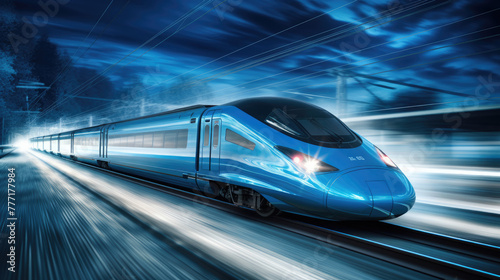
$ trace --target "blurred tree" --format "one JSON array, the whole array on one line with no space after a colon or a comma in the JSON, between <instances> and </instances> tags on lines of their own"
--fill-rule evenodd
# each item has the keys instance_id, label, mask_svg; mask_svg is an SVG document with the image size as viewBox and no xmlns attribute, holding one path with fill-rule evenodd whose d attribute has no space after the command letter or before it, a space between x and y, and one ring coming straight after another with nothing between
<instances>
[{"instance_id":1,"label":"blurred tree","mask_svg":"<svg viewBox=\"0 0 500 280\"><path fill-rule=\"evenodd\" d=\"M14 80L16 73L14 65L15 56L10 45L7 35L15 28L16 22L14 14L12 10L12 1L8 0L2 3L2 10L0 13L0 34L2 34L0 41L0 117L3 117L9 114L7 107L8 98L12 96L15 89Z\"/></svg>"},{"instance_id":2,"label":"blurred tree","mask_svg":"<svg viewBox=\"0 0 500 280\"><path fill-rule=\"evenodd\" d=\"M50 85L55 81L57 76L63 70L63 64L57 46L51 42L46 34L43 34L36 42L30 62L33 64L33 75L38 78L38 80L46 85ZM40 102L42 111L46 109L56 102L59 83L55 82L44 94Z\"/></svg>"},{"instance_id":3,"label":"blurred tree","mask_svg":"<svg viewBox=\"0 0 500 280\"><path fill-rule=\"evenodd\" d=\"M16 73L12 65L14 60L14 57L4 50L0 49L0 117L2 117L8 113L6 106L6 100L11 96L15 89L13 84L14 76Z\"/></svg>"},{"instance_id":4,"label":"blurred tree","mask_svg":"<svg viewBox=\"0 0 500 280\"><path fill-rule=\"evenodd\" d=\"M70 95L74 94L75 90L79 89L80 82L78 78L78 74L75 73L71 58L67 53L63 52L61 55L61 59L62 65L66 68L63 73L58 82L57 93L57 102L65 102L58 109L59 118L68 116L77 113L81 112L81 105L78 99L74 98L65 99Z\"/></svg>"}]
</instances>

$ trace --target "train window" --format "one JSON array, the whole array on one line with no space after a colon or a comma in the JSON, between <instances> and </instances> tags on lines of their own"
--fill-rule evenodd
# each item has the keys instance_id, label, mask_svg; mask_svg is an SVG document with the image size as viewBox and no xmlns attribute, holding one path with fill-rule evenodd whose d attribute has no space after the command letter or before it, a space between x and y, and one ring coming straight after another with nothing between
<instances>
[{"instance_id":1,"label":"train window","mask_svg":"<svg viewBox=\"0 0 500 280\"><path fill-rule=\"evenodd\" d=\"M209 125L205 125L204 136L204 145L202 146L209 146L209 141L210 127Z\"/></svg>"},{"instance_id":2,"label":"train window","mask_svg":"<svg viewBox=\"0 0 500 280\"><path fill-rule=\"evenodd\" d=\"M362 140L343 123L331 113L317 106L296 100L283 98L273 98L253 98L236 101L226 104L237 107L258 120L287 135L305 142L321 146L339 148L353 148L362 145Z\"/></svg>"},{"instance_id":3,"label":"train window","mask_svg":"<svg viewBox=\"0 0 500 280\"><path fill-rule=\"evenodd\" d=\"M143 145L144 147L149 148L153 146L153 133L148 133L144 134L144 145Z\"/></svg>"},{"instance_id":4,"label":"train window","mask_svg":"<svg viewBox=\"0 0 500 280\"><path fill-rule=\"evenodd\" d=\"M265 120L267 123L277 128L295 136L306 137L307 134L294 122L293 118L289 116L286 112L280 109L275 108L267 117Z\"/></svg>"},{"instance_id":5,"label":"train window","mask_svg":"<svg viewBox=\"0 0 500 280\"><path fill-rule=\"evenodd\" d=\"M309 117L297 118L297 121L305 128L312 138L318 141L325 142L350 142L356 139L354 135L339 121L335 118L331 117L321 117Z\"/></svg>"},{"instance_id":6,"label":"train window","mask_svg":"<svg viewBox=\"0 0 500 280\"><path fill-rule=\"evenodd\" d=\"M141 134L136 134L135 136L135 140L134 147L143 147L143 135Z\"/></svg>"},{"instance_id":7,"label":"train window","mask_svg":"<svg viewBox=\"0 0 500 280\"><path fill-rule=\"evenodd\" d=\"M186 148L187 146L187 142L188 130L186 129L180 129L182 130L177 130L165 131L165 142L164 147L167 148Z\"/></svg>"},{"instance_id":8,"label":"train window","mask_svg":"<svg viewBox=\"0 0 500 280\"><path fill-rule=\"evenodd\" d=\"M188 139L187 140L188 133L188 129L183 129L179 130L174 130L149 133L144 134L140 133L118 136L109 136L109 145L112 146L128 147L163 148L186 148ZM77 143L77 139L75 137L75 143ZM98 141L99 141L99 138L94 138Z\"/></svg>"},{"instance_id":9,"label":"train window","mask_svg":"<svg viewBox=\"0 0 500 280\"><path fill-rule=\"evenodd\" d=\"M162 132L155 132L154 134L153 143L153 147L156 148L163 148L164 140L164 133Z\"/></svg>"},{"instance_id":10,"label":"train window","mask_svg":"<svg viewBox=\"0 0 500 280\"><path fill-rule=\"evenodd\" d=\"M188 137L188 129L180 129L182 130L178 130L177 137L177 141L176 148L185 148L187 147Z\"/></svg>"},{"instance_id":11,"label":"train window","mask_svg":"<svg viewBox=\"0 0 500 280\"><path fill-rule=\"evenodd\" d=\"M119 146L123 147L127 146L127 136L120 136L119 139L120 142L118 143L120 143Z\"/></svg>"},{"instance_id":12,"label":"train window","mask_svg":"<svg viewBox=\"0 0 500 280\"><path fill-rule=\"evenodd\" d=\"M232 143L251 150L253 151L255 148L256 144L237 133L229 129L226 129L226 131L225 140Z\"/></svg>"},{"instance_id":13,"label":"train window","mask_svg":"<svg viewBox=\"0 0 500 280\"><path fill-rule=\"evenodd\" d=\"M136 138L132 135L128 135L130 136L127 136L127 140L126 145L128 147L134 147L135 139Z\"/></svg>"},{"instance_id":14,"label":"train window","mask_svg":"<svg viewBox=\"0 0 500 280\"><path fill-rule=\"evenodd\" d=\"M217 124L214 126L213 137L213 147L216 148L217 148L219 141L219 124Z\"/></svg>"},{"instance_id":15,"label":"train window","mask_svg":"<svg viewBox=\"0 0 500 280\"><path fill-rule=\"evenodd\" d=\"M170 131L166 131L165 134L165 140L164 147L167 148L176 148L177 135L177 131L176 130L172 130Z\"/></svg>"}]
</instances>

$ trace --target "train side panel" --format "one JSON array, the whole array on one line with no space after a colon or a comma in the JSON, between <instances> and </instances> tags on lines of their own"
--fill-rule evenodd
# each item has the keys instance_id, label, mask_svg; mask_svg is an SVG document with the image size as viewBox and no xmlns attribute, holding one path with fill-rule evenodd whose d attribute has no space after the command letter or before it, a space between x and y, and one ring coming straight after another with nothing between
<instances>
[{"instance_id":1,"label":"train side panel","mask_svg":"<svg viewBox=\"0 0 500 280\"><path fill-rule=\"evenodd\" d=\"M69 157L71 156L71 133L61 133L59 137L59 152L61 156L70 158Z\"/></svg>"},{"instance_id":2,"label":"train side panel","mask_svg":"<svg viewBox=\"0 0 500 280\"><path fill-rule=\"evenodd\" d=\"M51 145L51 150L50 152L54 154L58 154L59 152L58 142L59 136L57 135L53 135L50 137Z\"/></svg>"},{"instance_id":3,"label":"train side panel","mask_svg":"<svg viewBox=\"0 0 500 280\"><path fill-rule=\"evenodd\" d=\"M99 138L100 134L99 127L95 127L87 129L79 130L74 132L74 156L80 161L93 164L97 164L97 161L99 157Z\"/></svg>"},{"instance_id":4,"label":"train side panel","mask_svg":"<svg viewBox=\"0 0 500 280\"><path fill-rule=\"evenodd\" d=\"M108 165L112 169L171 183L190 188L196 188L195 180L196 168L196 158L199 117L206 108L199 108L192 110L111 124L108 131L108 144L107 155Z\"/></svg>"},{"instance_id":5,"label":"train side panel","mask_svg":"<svg viewBox=\"0 0 500 280\"><path fill-rule=\"evenodd\" d=\"M223 107L222 120L220 166L219 181L250 188L258 192L282 211L305 214L324 211L321 201L324 197L324 191L313 188L311 183L304 175L289 165L282 154L274 148L276 142L281 136L272 129L237 109L233 107ZM288 139L290 146L298 146L300 141L293 139Z\"/></svg>"},{"instance_id":6,"label":"train side panel","mask_svg":"<svg viewBox=\"0 0 500 280\"><path fill-rule=\"evenodd\" d=\"M43 136L43 151L48 152L50 152L51 148L50 150L50 144L51 144L50 140L50 136Z\"/></svg>"}]
</instances>

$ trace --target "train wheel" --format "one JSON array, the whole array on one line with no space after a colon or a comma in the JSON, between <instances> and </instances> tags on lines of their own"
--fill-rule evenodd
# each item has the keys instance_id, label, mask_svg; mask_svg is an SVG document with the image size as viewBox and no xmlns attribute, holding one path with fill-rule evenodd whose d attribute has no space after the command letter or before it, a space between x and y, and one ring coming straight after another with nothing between
<instances>
[{"instance_id":1,"label":"train wheel","mask_svg":"<svg viewBox=\"0 0 500 280\"><path fill-rule=\"evenodd\" d=\"M258 214L263 217L270 217L279 214L280 210L273 205L266 199L264 197L260 196L260 205L256 205L255 209Z\"/></svg>"}]
</instances>

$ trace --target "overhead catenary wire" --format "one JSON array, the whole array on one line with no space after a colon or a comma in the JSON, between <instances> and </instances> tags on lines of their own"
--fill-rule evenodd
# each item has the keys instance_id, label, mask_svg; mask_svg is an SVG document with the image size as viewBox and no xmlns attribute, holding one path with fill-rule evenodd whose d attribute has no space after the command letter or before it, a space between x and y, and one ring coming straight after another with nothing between
<instances>
[{"instance_id":1,"label":"overhead catenary wire","mask_svg":"<svg viewBox=\"0 0 500 280\"><path fill-rule=\"evenodd\" d=\"M441 26L437 27L434 27L424 31L417 32L413 34L406 36L404 36L395 40L393 40L385 43L387 43L392 42L398 40L411 36L415 35L419 33L425 32L426 31L435 29L441 27ZM447 25L462 21L468 19L473 17L470 17L468 18L463 19L450 23L441 25L443 26L447 26ZM325 75L321 73L320 73L320 75ZM479 15L475 15L477 16ZM474 17L475 17L474 15L473 18Z\"/></svg>"},{"instance_id":2,"label":"overhead catenary wire","mask_svg":"<svg viewBox=\"0 0 500 280\"><path fill-rule=\"evenodd\" d=\"M423 65L429 64L446 61L450 61L456 59L475 55L492 52L500 50L500 48L495 48L497 49L494 49L478 52L473 53L465 55L457 56L449 58L436 60L424 63L416 64L409 66L399 68L370 74L363 74L366 76L372 76L383 73L388 72L396 71L404 69L407 69ZM290 89L287 89L287 91L294 91L298 89L310 87L327 84L334 83L337 81L332 80L324 82L310 85L302 86ZM259 86L258 88L254 88L246 90L242 92L238 92L231 95L238 94L243 94L249 91L251 91L260 88ZM324 75L328 75L328 74L321 71L321 72L317 73L315 77L321 76ZM433 88L429 88L430 91ZM281 83L283 82L279 82L277 83ZM312 77L307 77L310 78Z\"/></svg>"},{"instance_id":3,"label":"overhead catenary wire","mask_svg":"<svg viewBox=\"0 0 500 280\"><path fill-rule=\"evenodd\" d=\"M162 34L175 25L180 22L211 2L211 0L204 0L189 12L185 14L159 32L135 49L113 64L107 67L105 70L91 78L78 87L76 93L71 92L68 96L59 102L55 102L40 115L37 117L39 118L43 117L55 108L60 104L64 102L73 95L77 95L83 92L82 89L88 89L90 84L95 81L102 76L113 67L150 42L155 39ZM175 33L179 32L194 22L194 20L188 24L176 30ZM209 10L210 12L228 0L224 0ZM207 11L204 15L208 13ZM198 20L199 18L195 19Z\"/></svg>"},{"instance_id":4,"label":"overhead catenary wire","mask_svg":"<svg viewBox=\"0 0 500 280\"><path fill-rule=\"evenodd\" d=\"M499 9L495 9L487 12L478 14L467 18L458 20L450 23L445 24L398 38L393 40L377 44L373 46L356 50L348 53L343 54L316 62L302 66L293 68L289 70L278 73L268 76L249 81L217 91L216 92L228 89L232 87L238 87L284 74L292 72L309 67L313 66L352 54L378 47L417 35L443 27L448 26L454 24L483 15L487 13L492 12ZM458 38L474 34L496 28L500 27L500 24L492 27L486 28L476 31L436 41L407 48L389 53L385 53L374 57L370 57L365 59L350 62L333 68L329 68L328 70L343 70L342 67L369 60L402 52L408 51L412 49L419 48L449 40ZM325 75L325 73L319 73L315 72L298 77L309 78ZM295 76L294 80L298 78ZM321 72L325 70L321 70Z\"/></svg>"},{"instance_id":5,"label":"overhead catenary wire","mask_svg":"<svg viewBox=\"0 0 500 280\"><path fill-rule=\"evenodd\" d=\"M387 17L388 18L401 13L406 10L403 9L393 14L372 19L368 21L349 28L343 32L339 32L325 36L303 44L299 46L296 46L268 56L246 64L229 69L217 74L201 79L196 82L209 82L222 77L264 64L305 50L314 47L321 45L347 37L394 21L428 10L445 4L447 2L443 2L433 6L424 8L395 19L390 19L386 22L382 22L366 28L359 28L363 25L369 23L378 21ZM415 7L408 8L407 10L426 4L426 2ZM349 31L354 31L350 33L346 33ZM343 36L336 36L341 35Z\"/></svg>"},{"instance_id":6,"label":"overhead catenary wire","mask_svg":"<svg viewBox=\"0 0 500 280\"><path fill-rule=\"evenodd\" d=\"M395 13L386 15L380 17L376 17L368 16L360 20L370 19L370 20L349 28L342 32L338 32L324 36L333 40L338 40L344 37L336 38L332 39L331 38L351 30L358 30L348 35L356 34L367 29L356 29L361 25L372 22L377 21L386 17L390 17L407 11L413 8L417 8L423 5L429 3L424 0L419 2L413 3L411 5L399 10ZM341 26L330 29L297 41L295 42L300 42L334 30L351 25L349 23ZM403 18L411 15L415 13L387 21L380 23L377 26ZM422 9L416 12L422 12L431 8L442 5L448 2L448 1L439 4L435 6ZM293 43L287 44L262 53L263 54L268 53L274 50L280 49ZM302 49L303 50L314 46L309 46L315 42L307 42L301 46L307 46ZM189 83L187 86L193 85L204 81L206 78ZM245 61L252 58L258 56L255 55L241 60L239 61ZM158 83L149 87L148 87L143 90L147 90L162 83ZM208 73L223 68L222 66L218 68L207 72ZM225 66L234 65L232 64L238 63L237 61ZM194 77L195 78L204 74L201 74ZM231 74L232 73L227 73L223 76ZM281 57L276 57L273 59L277 59ZM296 46L294 50L298 49ZM262 60L261 62L259 65L262 64ZM368 28L373 28L373 26ZM284 52L282 50L281 54ZM251 67L258 66L255 65ZM314 41L317 42L317 39ZM289 53L289 55L293 53Z\"/></svg>"},{"instance_id":7,"label":"overhead catenary wire","mask_svg":"<svg viewBox=\"0 0 500 280\"><path fill-rule=\"evenodd\" d=\"M368 16L360 20L371 19L355 26L350 27L350 23L345 24L310 36L275 48L226 65L206 72L195 76L194 78L234 65L276 50L311 39L312 41L306 42L299 46L290 47L286 50L283 50L276 54L272 54L268 56L246 64L244 66L237 66L221 73L216 74L209 77L197 80L190 83L191 84L207 82L235 73L235 70L240 71L266 63L270 61L272 56L275 56L273 60L280 58L288 51L293 51L285 55L289 55L298 52L298 48L303 48L299 50L301 51L318 45L310 46L312 45L326 39L330 39L332 40L322 42L322 44L329 42L336 39L337 40L347 36L331 39L332 37L354 30L356 31L347 35L351 36L367 29L359 29L357 28L365 24L398 14L402 13L410 9L421 6L427 3L427 0L423 0L401 9L393 14L385 15L377 18L377 17ZM345 27L349 27L349 28L330 34L324 36L319 39L312 39L313 38L326 33L340 29ZM147 90L162 83L161 82L144 89ZM171 78L163 82L171 81L174 78ZM379 24L379 25L387 23L387 22ZM279 57L275 57L278 55L282 55ZM267 60L263 63L263 59ZM438 5L443 5L443 3Z\"/></svg>"},{"instance_id":8,"label":"overhead catenary wire","mask_svg":"<svg viewBox=\"0 0 500 280\"><path fill-rule=\"evenodd\" d=\"M158 46L159 44L164 42L166 40L162 40L161 42L156 45L152 48L151 47L148 51ZM318 18L320 15L318 16L317 16L311 19L307 20L308 21L312 20L313 19ZM216 6L213 8L217 8L216 7L224 2L226 1L224 1L220 3ZM351 2L347 4L340 7L343 7L351 3L353 3ZM298 23L300 24L294 25L297 26L301 24L303 23ZM331 12L331 11L336 10L334 9L332 10L328 12L327 13ZM267 37L268 38L272 37L272 35ZM169 37L165 38L167 39L171 37L170 35ZM202 16L206 14L207 13L209 12L206 12L206 13L202 15ZM267 38L265 38L261 40L259 41L261 41L265 39ZM214 9L210 9L209 11L213 10ZM280 31L283 32L287 30L282 30L284 31ZM287 29L289 29L293 28L291 27L289 28ZM323 15L326 14L325 12L324 14L321 14ZM242 49L244 48L240 48L240 50ZM257 43L256 41L254 44ZM199 19L201 17L200 15ZM180 29L176 30L179 31L179 30ZM356 1L352 1L354 2ZM337 9L339 8L335 8ZM95 80L94 78L93 80Z\"/></svg>"},{"instance_id":9,"label":"overhead catenary wire","mask_svg":"<svg viewBox=\"0 0 500 280\"><path fill-rule=\"evenodd\" d=\"M210 2L210 0L206 0L201 2L188 13L185 14L160 31L145 42L141 45L135 49L113 64L109 66L103 71L87 81L82 85L72 92L77 91L73 95L77 95L86 90L92 86L103 80L103 79L97 82L96 81L113 68L117 66L121 62L140 49L148 44L179 23L181 23L180 25L181 27L184 20L198 11ZM175 32L162 41L163 42L179 32L181 29L178 28ZM187 25L183 27L184 29Z\"/></svg>"},{"instance_id":10,"label":"overhead catenary wire","mask_svg":"<svg viewBox=\"0 0 500 280\"><path fill-rule=\"evenodd\" d=\"M335 8L316 16L284 29L275 33L246 45L237 49L217 58L195 68L183 73L176 76L168 80L168 81L190 73L196 70L213 63L238 52L271 38L297 27L328 14L332 12L345 7L357 1L355 0Z\"/></svg>"},{"instance_id":11,"label":"overhead catenary wire","mask_svg":"<svg viewBox=\"0 0 500 280\"><path fill-rule=\"evenodd\" d=\"M370 22L377 20L380 20L381 18L388 17L392 16L396 14L401 13L412 8L418 7L427 3L426 0L422 0L422 1L412 4L413 6L406 7L406 10L404 9L399 10L397 13L391 14L377 18L375 18L369 21ZM444 2L439 4L436 6L442 5L447 2ZM313 43L311 42L305 44L310 45ZM371 17L366 17L363 19L369 18ZM390 21L393 21L398 19L394 19ZM314 35L310 37L313 37L318 35ZM426 10L430 8L427 8L423 10ZM343 26L347 26L349 24L347 24ZM327 35L331 37L333 36L331 35ZM361 31L357 31L356 33L360 32ZM399 19L403 18L402 16L401 18L397 18ZM384 24L386 23L382 23L380 24ZM369 27L372 28L374 27ZM323 31L322 33L324 33Z\"/></svg>"},{"instance_id":12,"label":"overhead catenary wire","mask_svg":"<svg viewBox=\"0 0 500 280\"><path fill-rule=\"evenodd\" d=\"M44 90L44 91L31 101L29 105L32 107L34 105L44 96L48 89L52 87L65 73L72 61L72 59L70 59L63 68L56 76L55 80L50 84L48 88ZM77 49L74 53L73 56L75 56L78 52L82 46L81 44L85 42L100 22L104 15L108 10L111 6L114 1L115 0L111 0L91 29L87 34L83 40L82 40ZM94 41L80 57L84 55L88 50L95 42L95 39Z\"/></svg>"},{"instance_id":13,"label":"overhead catenary wire","mask_svg":"<svg viewBox=\"0 0 500 280\"><path fill-rule=\"evenodd\" d=\"M342 67L384 56L390 55L429 45L441 42L448 40L470 35L500 27L500 25L487 28L465 34L452 37L408 48L393 52L380 55L375 57L367 58L362 60L350 62L333 68L329 68L328 70L343 70ZM286 84L292 81L314 78L328 74L322 70L321 71L308 74L269 84L266 84L243 91L239 91L234 94L243 94L249 91L271 86L282 84ZM347 54L343 54L338 56L296 68L269 76L246 82L232 87L238 87L276 76L295 71L304 68L335 59L346 55L365 50L366 49L361 49ZM367 48L368 49L397 41L401 39L405 38L433 30L443 26L439 26L426 30L417 32L413 34L405 36ZM444 26L456 23L488 13L486 12L468 18L455 21L455 22L443 25ZM294 90L301 88L331 83L335 81L329 81L323 83L310 85L291 89ZM497 35L486 36L479 39L465 41L467 42L479 40L497 36ZM444 47L440 47L424 51L423 52L435 50L443 48ZM451 46L465 43L465 42L455 43L447 46ZM213 93L229 89L229 87L217 91ZM491 12L499 9L489 10ZM349 70L357 67L353 67L348 69ZM416 54L421 52L411 53Z\"/></svg>"},{"instance_id":14,"label":"overhead catenary wire","mask_svg":"<svg viewBox=\"0 0 500 280\"><path fill-rule=\"evenodd\" d=\"M109 66L103 71L100 73L95 75L91 78L85 82L78 86L73 90L71 90L70 94L61 100L52 104L44 113L49 112L58 105L68 100L71 96L76 95L80 93L82 89L88 89L90 85L100 77L102 76L112 68L132 54L139 49L146 45L152 41L182 20L185 17L190 15L197 10L204 6L201 4L208 4L207 0L201 2L195 7L189 13L185 14L154 35L151 37L141 45L131 52L126 55L122 58L113 64ZM78 92L74 95L74 90Z\"/></svg>"}]
</instances>

